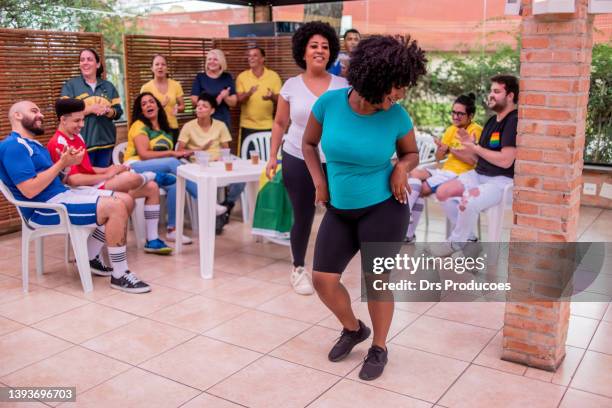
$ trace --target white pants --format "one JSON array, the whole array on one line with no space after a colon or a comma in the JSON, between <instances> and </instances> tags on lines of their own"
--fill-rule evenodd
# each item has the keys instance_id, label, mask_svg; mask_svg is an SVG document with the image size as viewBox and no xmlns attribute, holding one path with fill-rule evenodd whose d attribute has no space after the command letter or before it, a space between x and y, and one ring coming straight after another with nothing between
<instances>
[{"instance_id":1,"label":"white pants","mask_svg":"<svg viewBox=\"0 0 612 408\"><path fill-rule=\"evenodd\" d=\"M480 213L481 212L498 204L501 200L503 196L503 191L506 185L512 183L514 179L504 176L489 176L478 174L475 170L471 170L460 175L457 179L464 185L464 190L463 197L452 198L444 201L444 209L453 229L448 239L451 242L466 242L471 233Z\"/></svg>"}]
</instances>

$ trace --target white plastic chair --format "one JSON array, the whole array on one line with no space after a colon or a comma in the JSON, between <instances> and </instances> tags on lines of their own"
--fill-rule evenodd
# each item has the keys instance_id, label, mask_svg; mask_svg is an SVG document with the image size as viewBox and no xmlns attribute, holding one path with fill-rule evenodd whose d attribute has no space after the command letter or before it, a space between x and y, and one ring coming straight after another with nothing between
<instances>
[{"instance_id":1,"label":"white plastic chair","mask_svg":"<svg viewBox=\"0 0 612 408\"><path fill-rule=\"evenodd\" d=\"M30 240L35 242L36 271L39 278L43 273L43 237L54 235L67 235L74 251L76 262L84 292L89 294L93 289L93 285L87 249L87 239L96 227L72 225L69 220L66 207L60 204L28 202L16 200L12 193L4 183L0 180L0 190L9 202L16 206L22 222L22 243L21 247L23 292L27 292L29 284L29 254ZM20 207L33 208L53 209L58 213L60 220L59 225L46 227L36 227L28 223L21 212ZM67 259L68 248L66 248L66 257Z\"/></svg>"},{"instance_id":2,"label":"white plastic chair","mask_svg":"<svg viewBox=\"0 0 612 408\"><path fill-rule=\"evenodd\" d=\"M419 152L419 164L417 168L426 169L431 168L435 168L436 164L435 158L435 154L437 150L437 146L434 142L432 137L426 134L416 132L416 142ZM428 201L426 198L424 201L424 206L426 229L429 225L429 220Z\"/></svg>"},{"instance_id":3,"label":"white plastic chair","mask_svg":"<svg viewBox=\"0 0 612 408\"><path fill-rule=\"evenodd\" d=\"M260 160L267 162L270 154L271 134L270 130L251 134L244 139L241 149L241 158L245 160L249 159L249 150L256 150L259 154ZM241 193L241 204L243 221L247 222L249 213L248 202L245 192Z\"/></svg>"}]
</instances>

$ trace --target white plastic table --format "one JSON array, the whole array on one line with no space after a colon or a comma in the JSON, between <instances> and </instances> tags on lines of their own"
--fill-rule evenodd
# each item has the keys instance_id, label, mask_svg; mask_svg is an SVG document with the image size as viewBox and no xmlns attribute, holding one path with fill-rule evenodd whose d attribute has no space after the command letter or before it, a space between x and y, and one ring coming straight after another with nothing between
<instances>
[{"instance_id":1,"label":"white plastic table","mask_svg":"<svg viewBox=\"0 0 612 408\"><path fill-rule=\"evenodd\" d=\"M177 176L176 233L175 253L181 253L183 244L181 239L183 232L186 180L192 181L197 185L198 225L200 249L200 274L203 279L212 279L214 274L213 266L214 260L216 207L217 201L217 189L230 184L243 182L247 184L245 190L249 204L250 213L249 218L245 223L249 223L252 218L258 189L259 179L265 167L265 162L260 161L259 165L253 165L250 161L238 160L233 161L233 171L226 171L223 162L211 162L208 167L204 168L197 164L188 164L178 167Z\"/></svg>"}]
</instances>

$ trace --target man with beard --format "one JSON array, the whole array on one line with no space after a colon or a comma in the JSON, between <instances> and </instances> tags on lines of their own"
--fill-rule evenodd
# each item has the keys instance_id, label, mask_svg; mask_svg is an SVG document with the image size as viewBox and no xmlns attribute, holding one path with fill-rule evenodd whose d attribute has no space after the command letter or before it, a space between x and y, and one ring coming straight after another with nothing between
<instances>
[{"instance_id":1,"label":"man with beard","mask_svg":"<svg viewBox=\"0 0 612 408\"><path fill-rule=\"evenodd\" d=\"M9 110L9 120L13 131L0 144L0 178L11 191L17 200L24 201L60 204L65 205L71 224L82 226L89 225L97 227L88 240L88 250L90 259L95 258L106 243L112 265L111 280L111 287L130 293L143 293L151 290L147 284L139 280L128 268L126 252L126 235L128 218L133 206L133 201L127 202L112 196L112 191L89 188L82 190L71 190L63 184L60 177L64 169L81 163L86 150L65 146L60 153L58 161L54 164L48 152L34 137L43 134L43 115L37 105L29 101L22 101L14 104ZM44 209L20 208L22 214L30 224L41 227L60 224L59 216L54 210Z\"/></svg>"},{"instance_id":2,"label":"man with beard","mask_svg":"<svg viewBox=\"0 0 612 408\"><path fill-rule=\"evenodd\" d=\"M477 220L479 213L498 204L502 198L505 186L513 182L514 170L514 163L516 155L516 138L518 118L517 105L519 94L518 78L508 75L498 75L491 78L491 86L487 104L496 114L485 123L480 140L476 142L471 135L463 135L460 139L465 154L470 155L478 161L475 169L462 174L456 179L441 185L436 192L438 199L444 200L444 207L446 214L454 228L445 243L430 246L429 251L434 256L448 256L464 247ZM451 197L461 197L459 204Z\"/></svg>"}]
</instances>

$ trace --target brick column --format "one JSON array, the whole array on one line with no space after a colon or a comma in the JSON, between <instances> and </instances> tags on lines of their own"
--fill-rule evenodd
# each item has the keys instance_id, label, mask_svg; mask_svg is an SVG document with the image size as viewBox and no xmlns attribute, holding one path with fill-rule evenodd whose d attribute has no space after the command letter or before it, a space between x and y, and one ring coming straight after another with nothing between
<instances>
[{"instance_id":1,"label":"brick column","mask_svg":"<svg viewBox=\"0 0 612 408\"><path fill-rule=\"evenodd\" d=\"M266 5L254 5L253 8L253 23L262 22L272 22L272 6Z\"/></svg>"},{"instance_id":2,"label":"brick column","mask_svg":"<svg viewBox=\"0 0 612 408\"><path fill-rule=\"evenodd\" d=\"M531 15L531 0L523 0L522 43L521 54L519 116L513 211L514 221L510 241L571 242L576 240L580 201L585 125L589 86L592 43L593 16L587 14L587 0L576 0L576 13L567 14ZM548 370L555 370L564 358L569 312L569 302L526 302L523 298L520 302L508 303L506 307L502 358ZM511 248L509 267L509 281L542 271L535 270L525 271L525 264L514 260ZM530 290L537 295L538 286L534 284Z\"/></svg>"}]
</instances>

